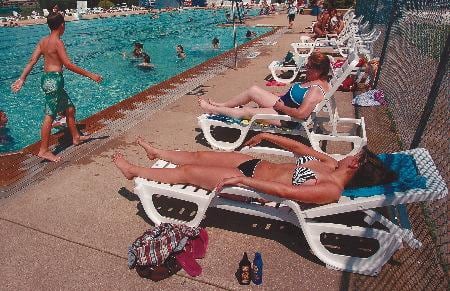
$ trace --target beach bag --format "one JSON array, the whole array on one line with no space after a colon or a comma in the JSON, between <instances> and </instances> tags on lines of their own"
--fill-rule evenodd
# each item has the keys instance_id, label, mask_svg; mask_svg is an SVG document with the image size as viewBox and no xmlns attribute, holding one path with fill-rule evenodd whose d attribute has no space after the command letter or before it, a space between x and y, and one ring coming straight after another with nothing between
<instances>
[{"instance_id":1,"label":"beach bag","mask_svg":"<svg viewBox=\"0 0 450 291\"><path fill-rule=\"evenodd\" d=\"M171 254L164 262L162 265L156 266L142 266L138 265L135 267L137 272L140 277L144 278L149 279L156 282L167 278L178 272L182 268L173 254Z\"/></svg>"},{"instance_id":2,"label":"beach bag","mask_svg":"<svg viewBox=\"0 0 450 291\"><path fill-rule=\"evenodd\" d=\"M373 89L375 90L370 90L354 97L353 101L352 99L352 104L358 106L362 106L366 107L367 106L376 106L385 105L386 103L385 99L384 98L384 92L378 89Z\"/></svg>"},{"instance_id":3,"label":"beach bag","mask_svg":"<svg viewBox=\"0 0 450 291\"><path fill-rule=\"evenodd\" d=\"M183 249L189 238L193 238L198 236L200 232L200 228L194 228L183 225L178 225L167 223L163 223L150 230L147 230L144 234L137 238L128 249L128 267L131 269L137 266L159 266L163 264L170 255Z\"/></svg>"}]
</instances>

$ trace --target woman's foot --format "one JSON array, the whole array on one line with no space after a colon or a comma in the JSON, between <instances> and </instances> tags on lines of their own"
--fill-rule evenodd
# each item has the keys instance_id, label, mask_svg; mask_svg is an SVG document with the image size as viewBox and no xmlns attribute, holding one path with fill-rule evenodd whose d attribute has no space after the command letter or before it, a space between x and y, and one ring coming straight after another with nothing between
<instances>
[{"instance_id":1,"label":"woman's foot","mask_svg":"<svg viewBox=\"0 0 450 291\"><path fill-rule=\"evenodd\" d=\"M208 99L208 103L214 106L218 107L222 107L225 105L222 103L216 102L212 101L214 100Z\"/></svg>"},{"instance_id":2,"label":"woman's foot","mask_svg":"<svg viewBox=\"0 0 450 291\"><path fill-rule=\"evenodd\" d=\"M125 160L123 156L120 152L116 152L113 156L113 160L115 164L117 167L128 180L130 180L134 178L134 176L131 172L130 170L132 166L129 162Z\"/></svg>"},{"instance_id":3,"label":"woman's foot","mask_svg":"<svg viewBox=\"0 0 450 291\"><path fill-rule=\"evenodd\" d=\"M90 139L90 136L88 135L79 135L78 137L74 137L73 140L73 145L77 146L81 144Z\"/></svg>"},{"instance_id":4,"label":"woman's foot","mask_svg":"<svg viewBox=\"0 0 450 291\"><path fill-rule=\"evenodd\" d=\"M52 151L47 150L45 151L39 151L38 156L46 160L53 162L59 162L61 159L61 157L58 157L51 152Z\"/></svg>"},{"instance_id":5,"label":"woman's foot","mask_svg":"<svg viewBox=\"0 0 450 291\"><path fill-rule=\"evenodd\" d=\"M145 152L146 150L147 157L151 160L153 160L157 158L158 157L157 152L157 150L139 136L138 136L136 140L137 144L144 148Z\"/></svg>"},{"instance_id":6,"label":"woman's foot","mask_svg":"<svg viewBox=\"0 0 450 291\"><path fill-rule=\"evenodd\" d=\"M210 114L215 113L215 106L211 104L205 100L199 97L198 100L199 106L203 109L205 113L209 113Z\"/></svg>"}]
</instances>

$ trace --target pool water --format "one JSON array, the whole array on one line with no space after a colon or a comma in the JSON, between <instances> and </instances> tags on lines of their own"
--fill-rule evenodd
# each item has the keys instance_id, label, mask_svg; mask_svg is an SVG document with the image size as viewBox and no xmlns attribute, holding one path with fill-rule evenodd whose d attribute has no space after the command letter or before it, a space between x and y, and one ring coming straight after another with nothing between
<instances>
[{"instance_id":1,"label":"pool water","mask_svg":"<svg viewBox=\"0 0 450 291\"><path fill-rule=\"evenodd\" d=\"M81 120L89 116L207 60L233 48L233 34L232 27L221 27L217 25L224 22L226 10L186 10L179 12L161 13L159 18L153 20L150 15L134 15L104 19L86 20L66 23L66 31L62 38L72 61L79 66L103 76L103 82L98 84L84 77L65 70L65 88L77 109L77 119ZM39 61L27 79L26 84L18 94L11 93L10 84L19 77L38 41L50 32L45 24L26 27L0 29L0 62L3 68L0 72L0 109L7 113L9 120L6 130L0 130L0 141L0 152L16 151L40 139L40 127L43 119L44 97L40 87L43 59ZM150 70L139 69L135 60L123 57L124 51L130 56L135 40L144 44L144 51L148 53L155 68ZM248 27L238 27L237 32L238 45L248 41L245 36ZM175 48L177 44L183 44L187 57L183 60L177 60ZM220 41L220 49L212 49L211 41L216 35ZM270 30L263 27L254 27L250 29L260 35ZM7 139L1 137L2 133L10 135Z\"/></svg>"}]
</instances>

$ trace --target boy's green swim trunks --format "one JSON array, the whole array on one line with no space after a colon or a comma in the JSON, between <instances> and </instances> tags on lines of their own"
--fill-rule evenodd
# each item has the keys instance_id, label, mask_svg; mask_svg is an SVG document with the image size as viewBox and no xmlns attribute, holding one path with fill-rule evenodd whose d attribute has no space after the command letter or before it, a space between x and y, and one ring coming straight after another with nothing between
<instances>
[{"instance_id":1,"label":"boy's green swim trunks","mask_svg":"<svg viewBox=\"0 0 450 291\"><path fill-rule=\"evenodd\" d=\"M75 107L68 95L64 89L64 78L62 72L44 72L41 78L41 87L45 94L45 105L44 114L52 116L54 119L58 113L63 112L69 107Z\"/></svg>"}]
</instances>

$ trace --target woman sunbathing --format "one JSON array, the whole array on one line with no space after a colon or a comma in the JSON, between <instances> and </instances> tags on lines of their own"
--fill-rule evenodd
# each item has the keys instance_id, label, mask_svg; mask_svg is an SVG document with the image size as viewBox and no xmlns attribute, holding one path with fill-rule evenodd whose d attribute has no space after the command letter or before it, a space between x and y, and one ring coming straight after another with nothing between
<instances>
[{"instance_id":1,"label":"woman sunbathing","mask_svg":"<svg viewBox=\"0 0 450 291\"><path fill-rule=\"evenodd\" d=\"M330 69L330 61L327 56L319 52L313 52L309 57L305 67L307 68L306 75L307 82L302 84L296 83L292 85L286 94L280 97L257 86L253 86L236 96L225 102L221 103L206 100L199 98L199 105L205 112L215 114L221 114L236 118L243 118L250 119L257 114L278 114L287 115L299 119L304 119L308 117L314 109L317 104L322 101L326 93L330 90L330 86L328 82L328 76ZM260 107L254 107L246 106L239 108L237 107L249 104L252 100ZM272 121L269 122L275 125L280 125L280 121Z\"/></svg>"},{"instance_id":2,"label":"woman sunbathing","mask_svg":"<svg viewBox=\"0 0 450 291\"><path fill-rule=\"evenodd\" d=\"M264 193L288 199L309 203L323 204L338 201L345 187L357 187L389 183L395 179L395 175L390 171L385 169L376 156L364 149L357 156L350 156L338 161L333 158L291 139L266 133L261 133L250 139L245 145L254 146L264 140L276 144L298 156L296 163L274 163L254 158L248 155L236 152L219 152L207 151L193 152L164 150L155 148L141 139L137 138L137 143L144 148L149 159L161 158L179 166L175 168L148 168L134 165L125 160L122 154L117 152L113 159L116 165L127 179L139 177L164 183L175 184L189 184L210 190L216 189L219 193L224 186L238 185L247 186Z\"/></svg>"}]
</instances>

